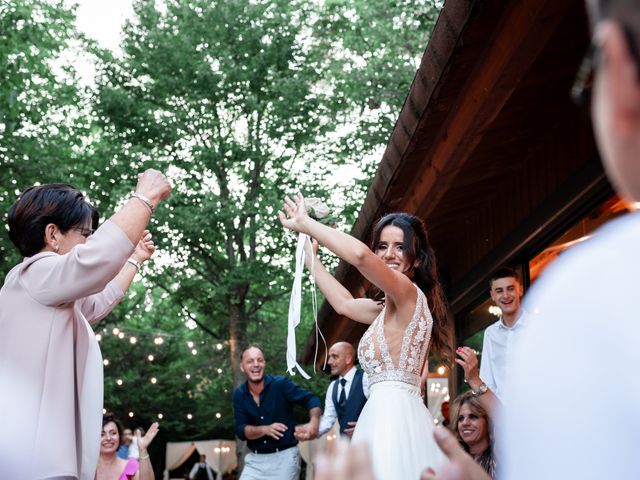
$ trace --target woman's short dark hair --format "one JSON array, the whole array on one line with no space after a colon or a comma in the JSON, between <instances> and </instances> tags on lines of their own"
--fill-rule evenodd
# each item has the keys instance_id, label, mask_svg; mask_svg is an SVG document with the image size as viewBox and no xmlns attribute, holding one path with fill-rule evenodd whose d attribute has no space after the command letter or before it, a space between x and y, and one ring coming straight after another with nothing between
<instances>
[{"instance_id":1,"label":"woman's short dark hair","mask_svg":"<svg viewBox=\"0 0 640 480\"><path fill-rule=\"evenodd\" d=\"M119 438L118 440L118 444L117 448L119 448L121 444L123 437L123 432L124 428L122 424L118 418L111 412L108 412L104 414L103 413L102 428L109 423L112 422L115 424L117 429Z\"/></svg>"},{"instance_id":2,"label":"woman's short dark hair","mask_svg":"<svg viewBox=\"0 0 640 480\"><path fill-rule=\"evenodd\" d=\"M82 226L90 219L92 224L92 228L97 228L99 217L97 210L88 202L82 192L67 184L46 184L27 188L10 208L8 214L9 238L24 257L34 256L45 247L45 226L51 223L57 225L61 232L66 233L69 229Z\"/></svg>"},{"instance_id":3,"label":"woman's short dark hair","mask_svg":"<svg viewBox=\"0 0 640 480\"><path fill-rule=\"evenodd\" d=\"M424 222L419 218L411 214L399 212L387 214L378 221L373 230L371 249L375 251L380 241L380 237L383 229L388 226L394 226L403 230L403 251L410 268L406 273L426 295L434 323L431 340L433 350L449 361L453 361L453 354L451 346L451 337L446 298L439 277L435 253L429 242L426 228ZM380 299L374 295L373 299Z\"/></svg>"}]
</instances>

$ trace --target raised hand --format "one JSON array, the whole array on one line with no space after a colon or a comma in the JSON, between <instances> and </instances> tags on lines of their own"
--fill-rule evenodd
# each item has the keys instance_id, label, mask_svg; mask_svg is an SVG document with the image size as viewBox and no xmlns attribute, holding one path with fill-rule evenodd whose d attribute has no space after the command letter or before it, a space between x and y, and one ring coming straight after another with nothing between
<instances>
[{"instance_id":1,"label":"raised hand","mask_svg":"<svg viewBox=\"0 0 640 480\"><path fill-rule=\"evenodd\" d=\"M149 428L144 436L141 436L140 431L136 431L136 436L138 440L138 445L141 456L143 456L143 453L146 452L147 448L153 440L157 434L159 429L159 425L158 422L154 422Z\"/></svg>"},{"instance_id":2,"label":"raised hand","mask_svg":"<svg viewBox=\"0 0 640 480\"><path fill-rule=\"evenodd\" d=\"M152 204L155 209L159 202L169 197L172 187L165 175L158 171L153 169L149 169L138 175L138 182L136 188L136 192L146 197Z\"/></svg>"},{"instance_id":3,"label":"raised hand","mask_svg":"<svg viewBox=\"0 0 640 480\"><path fill-rule=\"evenodd\" d=\"M287 431L288 427L284 424L277 422L275 422L270 425L263 426L264 431L264 435L271 437L277 440L283 437L283 432Z\"/></svg>"},{"instance_id":4,"label":"raised hand","mask_svg":"<svg viewBox=\"0 0 640 480\"><path fill-rule=\"evenodd\" d=\"M481 382L478 369L478 359L475 350L465 346L464 347L460 347L456 350L456 354L460 357L455 359L456 362L463 367L465 380L473 387Z\"/></svg>"},{"instance_id":5,"label":"raised hand","mask_svg":"<svg viewBox=\"0 0 640 480\"><path fill-rule=\"evenodd\" d=\"M279 212L279 218L282 225L288 229L296 232L300 232L304 224L309 218L303 197L301 193L295 195L293 200L288 197L285 197L284 204L284 208L285 212Z\"/></svg>"},{"instance_id":6,"label":"raised hand","mask_svg":"<svg viewBox=\"0 0 640 480\"><path fill-rule=\"evenodd\" d=\"M141 264L147 260L152 256L155 251L155 246L153 242L151 233L147 230L144 230L142 237L139 241L134 250L132 257Z\"/></svg>"}]
</instances>

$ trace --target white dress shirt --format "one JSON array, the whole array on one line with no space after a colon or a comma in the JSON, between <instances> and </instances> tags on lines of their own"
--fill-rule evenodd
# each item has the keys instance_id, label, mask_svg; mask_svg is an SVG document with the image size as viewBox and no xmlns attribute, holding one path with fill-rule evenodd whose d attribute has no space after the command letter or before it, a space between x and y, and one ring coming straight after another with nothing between
<instances>
[{"instance_id":1,"label":"white dress shirt","mask_svg":"<svg viewBox=\"0 0 640 480\"><path fill-rule=\"evenodd\" d=\"M537 311L513 356L515 374L508 380L502 432L495 437L502 446L501 480L538 480L595 479L640 480L640 462L638 458L638 432L640 428L640 384L638 380L638 340L640 336L640 317L638 310L640 255L640 211L609 223L597 231L592 238L570 249L546 269L527 295L525 306L531 311Z\"/></svg>"},{"instance_id":2,"label":"white dress shirt","mask_svg":"<svg viewBox=\"0 0 640 480\"><path fill-rule=\"evenodd\" d=\"M194 465L189 475L189 479L194 479L197 473L198 469L202 466L206 468L207 475L209 480L213 480L213 473L211 468L208 464L207 462L199 462L195 464Z\"/></svg>"},{"instance_id":3,"label":"white dress shirt","mask_svg":"<svg viewBox=\"0 0 640 480\"><path fill-rule=\"evenodd\" d=\"M483 344L481 362L479 375L481 379L492 391L498 398L502 399L507 378L510 374L512 364L510 360L523 331L525 330L529 315L523 308L521 308L519 317L514 325L510 327L506 326L501 318L485 330Z\"/></svg>"},{"instance_id":4,"label":"white dress shirt","mask_svg":"<svg viewBox=\"0 0 640 480\"><path fill-rule=\"evenodd\" d=\"M334 402L333 401L332 394L335 382L343 378L347 381L343 387L339 384L337 393L339 398L343 388L344 388L347 399L349 398L349 393L357 370L354 365L343 377L340 377L330 383L325 398L325 408L320 421L318 436L322 436L329 431L337 420L337 414ZM363 372L362 383L363 392L365 397L369 398L369 381L366 372Z\"/></svg>"}]
</instances>

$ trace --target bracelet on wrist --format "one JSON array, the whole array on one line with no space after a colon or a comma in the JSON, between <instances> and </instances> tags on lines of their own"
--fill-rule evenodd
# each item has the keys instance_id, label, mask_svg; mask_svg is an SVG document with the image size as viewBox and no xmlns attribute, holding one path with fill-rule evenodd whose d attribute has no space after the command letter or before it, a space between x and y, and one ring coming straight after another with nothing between
<instances>
[{"instance_id":1,"label":"bracelet on wrist","mask_svg":"<svg viewBox=\"0 0 640 480\"><path fill-rule=\"evenodd\" d=\"M130 195L130 198L135 198L139 200L145 204L148 208L150 211L152 215L155 211L155 208L149 199L145 196L136 192L132 192Z\"/></svg>"},{"instance_id":2,"label":"bracelet on wrist","mask_svg":"<svg viewBox=\"0 0 640 480\"><path fill-rule=\"evenodd\" d=\"M132 265L136 268L136 271L139 271L141 265L139 262L132 258L128 258L126 262Z\"/></svg>"},{"instance_id":3,"label":"bracelet on wrist","mask_svg":"<svg viewBox=\"0 0 640 480\"><path fill-rule=\"evenodd\" d=\"M142 456L139 457L139 461L140 460L148 459L149 458L149 454L147 453L146 455Z\"/></svg>"}]
</instances>

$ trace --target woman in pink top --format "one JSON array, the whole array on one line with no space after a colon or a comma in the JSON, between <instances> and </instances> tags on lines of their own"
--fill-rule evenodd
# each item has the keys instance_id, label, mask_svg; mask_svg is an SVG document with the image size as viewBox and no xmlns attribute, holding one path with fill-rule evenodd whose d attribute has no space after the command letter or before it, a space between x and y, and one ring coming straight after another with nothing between
<instances>
[{"instance_id":1,"label":"woman in pink top","mask_svg":"<svg viewBox=\"0 0 640 480\"><path fill-rule=\"evenodd\" d=\"M116 452L119 448L123 430L121 422L112 414L108 413L103 416L100 449L100 455L96 475L96 480L154 480L154 474L147 448L158 432L158 422L153 423L145 435L141 437L138 430L136 430L140 459L130 458L126 460L117 457Z\"/></svg>"},{"instance_id":2,"label":"woman in pink top","mask_svg":"<svg viewBox=\"0 0 640 480\"><path fill-rule=\"evenodd\" d=\"M136 190L122 208L94 232L98 219L96 209L88 203L81 192L68 185L50 184L31 187L23 192L8 213L9 237L25 259L8 273L0 293L0 410L3 414L3 434L0 439L0 478L94 480L99 451L103 387L101 353L90 324L106 316L123 297L141 263L148 259L155 249L145 228L159 202L170 194L171 188L165 176L154 170L147 170L139 178Z\"/></svg>"}]
</instances>

